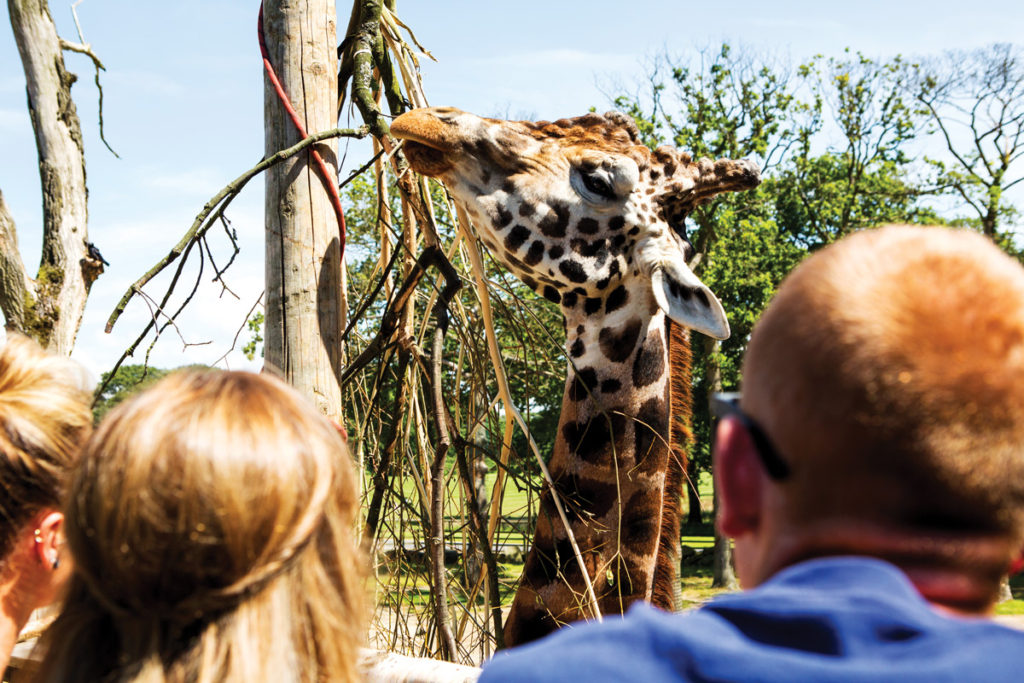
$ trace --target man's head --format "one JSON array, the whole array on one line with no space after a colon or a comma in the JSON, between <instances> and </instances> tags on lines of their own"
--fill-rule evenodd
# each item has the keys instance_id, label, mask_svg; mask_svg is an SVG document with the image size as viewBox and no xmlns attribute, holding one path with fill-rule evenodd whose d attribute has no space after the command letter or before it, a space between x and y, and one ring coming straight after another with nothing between
<instances>
[{"instance_id":1,"label":"man's head","mask_svg":"<svg viewBox=\"0 0 1024 683\"><path fill-rule=\"evenodd\" d=\"M759 424L793 471L785 481L773 481L741 454L756 446L735 420L723 424L717 455L725 499L722 529L737 537L740 578L756 584L784 565L809 556L840 553L876 555L898 563L911 574L937 570L978 574L986 585L995 582L1024 543L1024 269L980 235L938 228L891 226L850 236L812 256L788 277L753 332L744 363L743 410Z\"/></svg>"}]
</instances>

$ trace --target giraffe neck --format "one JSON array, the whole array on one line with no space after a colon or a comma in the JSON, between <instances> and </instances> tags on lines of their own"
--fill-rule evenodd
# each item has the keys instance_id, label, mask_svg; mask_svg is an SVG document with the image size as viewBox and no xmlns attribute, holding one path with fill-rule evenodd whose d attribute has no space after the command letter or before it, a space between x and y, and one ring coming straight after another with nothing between
<instances>
[{"instance_id":1,"label":"giraffe neck","mask_svg":"<svg viewBox=\"0 0 1024 683\"><path fill-rule=\"evenodd\" d=\"M670 324L645 291L638 293L629 306L602 316L587 314L585 302L565 311L567 326L567 350L572 363L567 377L557 438L549 468L603 614L622 612L633 602L641 599L671 610L678 568L679 502L685 466L678 455L670 457L674 443L688 434L689 410L685 410L686 426L680 432L672 415L673 403L689 395L689 347L682 329ZM533 545L527 557L522 580L505 626L505 645L514 645L539 638L566 622L593 616L580 568L552 499L551 491L544 487ZM670 362L685 361L684 376L670 377Z\"/></svg>"}]
</instances>

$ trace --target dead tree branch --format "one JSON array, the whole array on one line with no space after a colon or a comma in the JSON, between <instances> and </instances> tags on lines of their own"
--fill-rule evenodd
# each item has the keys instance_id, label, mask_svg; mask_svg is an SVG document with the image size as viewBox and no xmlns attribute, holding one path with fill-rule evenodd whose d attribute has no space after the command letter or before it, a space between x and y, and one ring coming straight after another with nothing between
<instances>
[{"instance_id":1,"label":"dead tree branch","mask_svg":"<svg viewBox=\"0 0 1024 683\"><path fill-rule=\"evenodd\" d=\"M166 255L130 286L109 317L105 329L109 334L131 300L142 291L144 286L178 259L183 257L158 305L163 309L174 292L187 260L188 255L192 248L203 239L216 222L223 217L224 210L254 177L322 140L340 137L362 138L367 134L366 128L336 128L308 136L298 143L266 158L230 183L207 202L190 227L176 245ZM109 373L111 378L126 358L130 357L153 328L155 322L151 319L136 339L124 352ZM101 384L94 396L99 396L105 387ZM222 270L217 272L217 279L222 278Z\"/></svg>"}]
</instances>

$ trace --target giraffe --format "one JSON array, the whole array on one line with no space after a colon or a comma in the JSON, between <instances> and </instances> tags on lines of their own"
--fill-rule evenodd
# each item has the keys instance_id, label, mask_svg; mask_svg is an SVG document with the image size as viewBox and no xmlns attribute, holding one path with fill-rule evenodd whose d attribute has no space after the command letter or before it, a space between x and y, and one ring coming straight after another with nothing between
<instances>
[{"instance_id":1,"label":"giraffe","mask_svg":"<svg viewBox=\"0 0 1024 683\"><path fill-rule=\"evenodd\" d=\"M564 317L569 364L557 436L549 468L602 613L620 613L638 599L672 610L677 592L680 508L685 476L684 442L689 438L689 328L722 340L730 335L728 322L720 302L686 265L692 252L683 221L694 208L719 193L750 188L761 182L758 167L748 160L698 160L667 146L651 151L641 143L636 123L623 113L593 114L550 122L506 121L484 118L452 108L423 108L404 113L392 122L391 133L404 142L408 163L417 172L440 179L471 218L478 235L493 255L530 287L560 307ZM591 616L580 567L555 508L549 487L542 492L535 537L503 632L506 647L534 640L570 621Z\"/></svg>"}]
</instances>

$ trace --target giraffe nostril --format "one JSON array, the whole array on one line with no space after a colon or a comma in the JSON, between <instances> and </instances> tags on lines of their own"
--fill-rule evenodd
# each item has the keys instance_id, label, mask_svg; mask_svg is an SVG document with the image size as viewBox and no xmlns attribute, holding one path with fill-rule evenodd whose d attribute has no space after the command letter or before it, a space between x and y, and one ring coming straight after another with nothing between
<instances>
[{"instance_id":1,"label":"giraffe nostril","mask_svg":"<svg viewBox=\"0 0 1024 683\"><path fill-rule=\"evenodd\" d=\"M688 262L695 254L695 248L689 239L685 234L682 237L683 244L682 248L684 260Z\"/></svg>"},{"instance_id":2,"label":"giraffe nostril","mask_svg":"<svg viewBox=\"0 0 1024 683\"><path fill-rule=\"evenodd\" d=\"M681 213L674 216L668 223L672 231L682 242L681 248L682 248L684 260L689 261L695 253L695 249L689 238L686 223L686 213Z\"/></svg>"}]
</instances>

